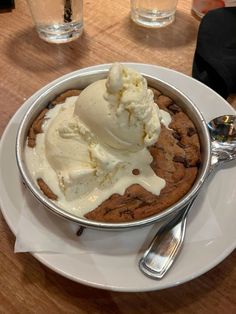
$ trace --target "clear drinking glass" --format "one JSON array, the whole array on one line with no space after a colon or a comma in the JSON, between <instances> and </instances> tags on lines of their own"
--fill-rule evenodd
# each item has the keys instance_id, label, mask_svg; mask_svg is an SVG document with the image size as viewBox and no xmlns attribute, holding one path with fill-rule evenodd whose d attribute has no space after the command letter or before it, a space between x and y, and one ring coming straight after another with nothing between
<instances>
[{"instance_id":1,"label":"clear drinking glass","mask_svg":"<svg viewBox=\"0 0 236 314\"><path fill-rule=\"evenodd\" d=\"M65 43L73 40L77 38L82 34L83 30L83 0L27 0L37 31L39 35L43 40L54 43Z\"/></svg>"},{"instance_id":2,"label":"clear drinking glass","mask_svg":"<svg viewBox=\"0 0 236 314\"><path fill-rule=\"evenodd\" d=\"M162 27L166 26L173 22L175 17L176 8L178 0L131 0L131 17L133 21L140 25L153 28Z\"/></svg>"}]
</instances>

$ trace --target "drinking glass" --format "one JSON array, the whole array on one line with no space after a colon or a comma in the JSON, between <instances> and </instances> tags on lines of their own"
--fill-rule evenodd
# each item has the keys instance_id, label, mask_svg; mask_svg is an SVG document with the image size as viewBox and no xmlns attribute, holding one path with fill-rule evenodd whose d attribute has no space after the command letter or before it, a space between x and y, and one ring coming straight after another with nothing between
<instances>
[{"instance_id":1,"label":"drinking glass","mask_svg":"<svg viewBox=\"0 0 236 314\"><path fill-rule=\"evenodd\" d=\"M174 21L176 9L177 4L178 0L131 0L131 17L133 21L140 25L153 28L163 27L168 25Z\"/></svg>"},{"instance_id":2,"label":"drinking glass","mask_svg":"<svg viewBox=\"0 0 236 314\"><path fill-rule=\"evenodd\" d=\"M40 37L44 40L48 42L57 43L65 43L73 40L77 38L82 34L83 30L83 0L27 0L37 31Z\"/></svg>"}]
</instances>

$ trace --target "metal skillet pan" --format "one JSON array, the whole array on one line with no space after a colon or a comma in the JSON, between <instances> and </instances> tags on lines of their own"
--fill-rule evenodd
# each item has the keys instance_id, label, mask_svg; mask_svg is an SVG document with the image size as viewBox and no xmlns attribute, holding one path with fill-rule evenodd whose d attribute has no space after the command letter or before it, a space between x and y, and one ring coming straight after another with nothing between
<instances>
[{"instance_id":1,"label":"metal skillet pan","mask_svg":"<svg viewBox=\"0 0 236 314\"><path fill-rule=\"evenodd\" d=\"M118 223L110 223L98 222L79 217L72 214L59 207L56 203L47 198L40 190L31 177L25 164L24 151L25 144L29 128L33 121L38 115L47 105L51 101L58 95L69 89L82 89L97 80L105 78L109 70L99 70L101 71L79 74L73 73L65 78L62 77L55 85L51 86L34 101L32 103L20 124L17 135L16 146L16 158L18 167L24 182L33 195L48 209L54 213L64 218L77 223L81 226L100 230L121 230L140 227L160 221L172 215L174 215L186 205L189 201L193 199L209 174L211 163L211 143L207 125L203 117L192 101L181 92L174 87L164 82L153 77L142 74L147 80L149 85L159 90L174 100L188 115L194 123L197 129L200 138L201 152L201 164L196 181L188 193L176 203L165 210L157 214L147 218L130 222Z\"/></svg>"}]
</instances>

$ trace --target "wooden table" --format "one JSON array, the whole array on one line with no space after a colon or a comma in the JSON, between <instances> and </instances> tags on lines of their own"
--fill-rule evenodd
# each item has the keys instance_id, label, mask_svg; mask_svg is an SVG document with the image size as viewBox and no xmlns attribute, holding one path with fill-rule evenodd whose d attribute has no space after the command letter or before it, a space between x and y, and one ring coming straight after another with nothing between
<instances>
[{"instance_id":1,"label":"wooden table","mask_svg":"<svg viewBox=\"0 0 236 314\"><path fill-rule=\"evenodd\" d=\"M28 97L45 84L68 72L92 65L117 61L129 61L155 64L174 69L191 76L192 63L199 23L190 13L191 1L179 0L178 9L175 23L165 29L155 30L144 29L133 24L129 17L129 0L116 1L104 0L97 1L85 0L84 4L85 30L83 36L78 40L65 45L52 45L40 40L34 30L28 8L23 0L16 0L16 9L9 13L0 14L0 27L1 31L0 44L0 130L1 134L15 112ZM13 248L15 239L1 215L0 224L0 313L173 313L236 313L236 251L227 257L222 263L204 275L180 286L160 291L145 293L125 293L109 292L88 287L70 281L51 271L42 265L29 254L13 254ZM229 101L235 106L235 97L230 97Z\"/></svg>"}]
</instances>

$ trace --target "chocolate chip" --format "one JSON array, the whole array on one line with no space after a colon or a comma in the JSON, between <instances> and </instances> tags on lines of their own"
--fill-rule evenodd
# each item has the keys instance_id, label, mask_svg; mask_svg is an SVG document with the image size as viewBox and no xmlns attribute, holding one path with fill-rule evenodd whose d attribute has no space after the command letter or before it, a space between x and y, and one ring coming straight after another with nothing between
<instances>
[{"instance_id":1,"label":"chocolate chip","mask_svg":"<svg viewBox=\"0 0 236 314\"><path fill-rule=\"evenodd\" d=\"M195 128L191 127L190 126L187 130L187 135L190 137L195 134L196 134L196 132Z\"/></svg>"},{"instance_id":2,"label":"chocolate chip","mask_svg":"<svg viewBox=\"0 0 236 314\"><path fill-rule=\"evenodd\" d=\"M176 132L178 131L173 131L172 133L173 137L179 141L181 140L181 136L180 133Z\"/></svg>"},{"instance_id":3,"label":"chocolate chip","mask_svg":"<svg viewBox=\"0 0 236 314\"><path fill-rule=\"evenodd\" d=\"M170 104L167 108L174 114L182 111L180 107L176 104Z\"/></svg>"},{"instance_id":4,"label":"chocolate chip","mask_svg":"<svg viewBox=\"0 0 236 314\"><path fill-rule=\"evenodd\" d=\"M201 164L201 160L199 158L196 163L196 166L199 168Z\"/></svg>"},{"instance_id":5,"label":"chocolate chip","mask_svg":"<svg viewBox=\"0 0 236 314\"><path fill-rule=\"evenodd\" d=\"M185 168L189 168L190 166L190 165L187 159L185 159L184 164Z\"/></svg>"},{"instance_id":6,"label":"chocolate chip","mask_svg":"<svg viewBox=\"0 0 236 314\"><path fill-rule=\"evenodd\" d=\"M187 161L184 157L175 155L173 158L173 161L185 164Z\"/></svg>"},{"instance_id":7,"label":"chocolate chip","mask_svg":"<svg viewBox=\"0 0 236 314\"><path fill-rule=\"evenodd\" d=\"M53 103L49 102L47 106L47 110L48 108L49 110L54 108L55 106Z\"/></svg>"},{"instance_id":8,"label":"chocolate chip","mask_svg":"<svg viewBox=\"0 0 236 314\"><path fill-rule=\"evenodd\" d=\"M76 233L77 236L81 236L84 231L85 227L82 226L81 225Z\"/></svg>"},{"instance_id":9,"label":"chocolate chip","mask_svg":"<svg viewBox=\"0 0 236 314\"><path fill-rule=\"evenodd\" d=\"M182 148L184 148L182 149L186 148L186 145L180 142L177 142L177 145Z\"/></svg>"},{"instance_id":10,"label":"chocolate chip","mask_svg":"<svg viewBox=\"0 0 236 314\"><path fill-rule=\"evenodd\" d=\"M133 175L139 175L140 174L140 170L138 169L133 169L132 172Z\"/></svg>"}]
</instances>

